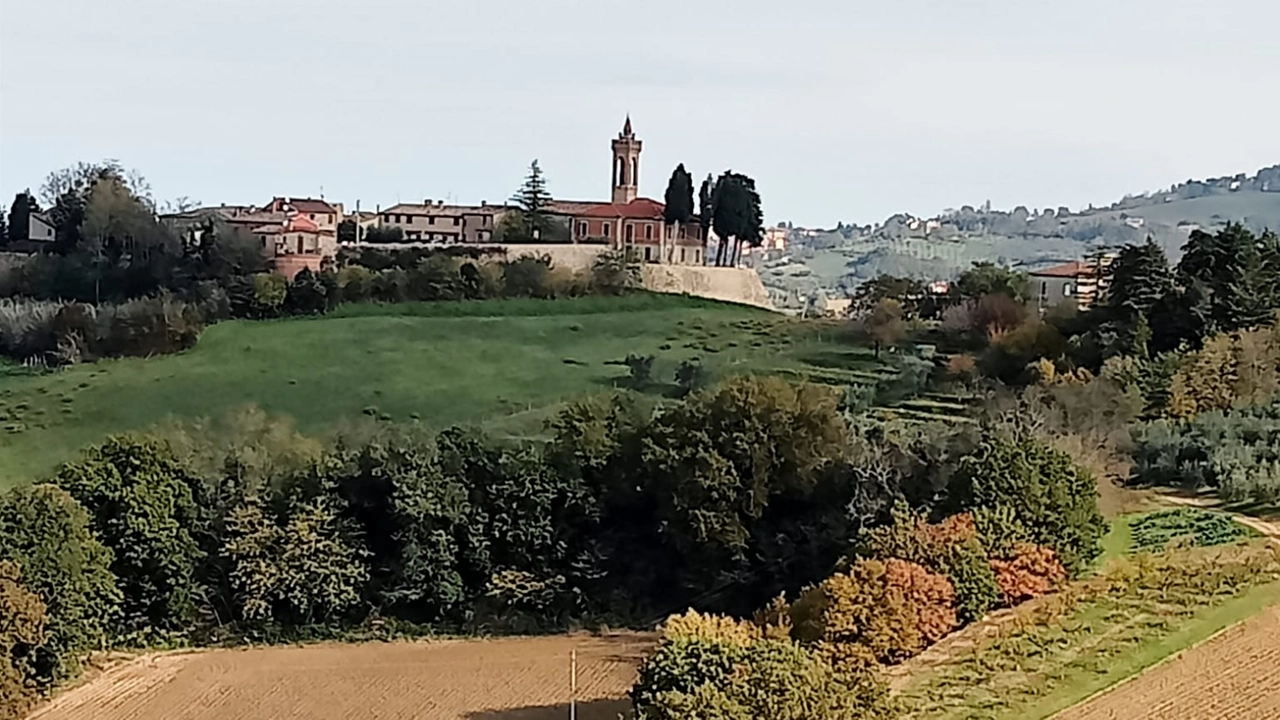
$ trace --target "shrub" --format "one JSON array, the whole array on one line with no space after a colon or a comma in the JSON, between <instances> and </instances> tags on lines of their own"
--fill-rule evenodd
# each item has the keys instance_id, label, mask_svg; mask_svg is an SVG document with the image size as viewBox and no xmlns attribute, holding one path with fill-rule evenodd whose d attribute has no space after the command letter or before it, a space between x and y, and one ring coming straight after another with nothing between
<instances>
[{"instance_id":1,"label":"shrub","mask_svg":"<svg viewBox=\"0 0 1280 720\"><path fill-rule=\"evenodd\" d=\"M689 687L642 696L635 704L638 720L685 720L689 718L717 718L725 720L869 720L889 717L891 712L886 689L868 671L848 672L838 671L817 654L785 641L763 640L745 649L732 665L731 671Z\"/></svg>"},{"instance_id":2,"label":"shrub","mask_svg":"<svg viewBox=\"0 0 1280 720\"><path fill-rule=\"evenodd\" d=\"M103 648L107 641L109 628L118 617L120 594L110 569L112 555L90 531L88 514L76 501L62 489L51 485L21 487L0 495L0 559L16 562L20 569L20 583L38 595L48 608L46 629L47 639L36 651L31 661L36 678L43 687L73 677L79 672L81 658L91 650Z\"/></svg>"},{"instance_id":3,"label":"shrub","mask_svg":"<svg viewBox=\"0 0 1280 720\"><path fill-rule=\"evenodd\" d=\"M756 625L719 615L700 613L694 610L690 610L683 614L670 616L664 623L660 631L661 638L665 640L699 640L722 641L737 645L748 645L761 638L761 629Z\"/></svg>"},{"instance_id":4,"label":"shrub","mask_svg":"<svg viewBox=\"0 0 1280 720\"><path fill-rule=\"evenodd\" d=\"M975 452L963 459L948 488L949 503L952 509L960 511L1002 507L1011 508L1036 543L1052 548L1069 572L1078 572L1100 552L1099 542L1105 530L1105 523L1098 510L1096 481L1090 474L1075 465L1068 456L1029 436L1009 438L989 430L984 435Z\"/></svg>"},{"instance_id":5,"label":"shrub","mask_svg":"<svg viewBox=\"0 0 1280 720\"><path fill-rule=\"evenodd\" d=\"M1010 556L1003 558L994 558L990 561L1005 606L1012 606L1027 600L1050 593L1066 580L1068 574L1051 548L1023 543L1015 546Z\"/></svg>"},{"instance_id":6,"label":"shrub","mask_svg":"<svg viewBox=\"0 0 1280 720\"><path fill-rule=\"evenodd\" d=\"M307 268L302 268L288 285L283 306L289 313L306 315L324 313L328 306L328 291L320 277Z\"/></svg>"},{"instance_id":7,"label":"shrub","mask_svg":"<svg viewBox=\"0 0 1280 720\"><path fill-rule=\"evenodd\" d=\"M976 622L998 603L1000 596L1000 589L993 569L980 543L975 538L949 547L939 564L938 571L952 583L955 593L958 619L964 623Z\"/></svg>"},{"instance_id":8,"label":"shrub","mask_svg":"<svg viewBox=\"0 0 1280 720\"><path fill-rule=\"evenodd\" d=\"M546 258L537 258L525 256L511 261L506 261L502 263L505 290L508 297L520 297L547 298L552 296L550 276L550 260Z\"/></svg>"},{"instance_id":9,"label":"shrub","mask_svg":"<svg viewBox=\"0 0 1280 720\"><path fill-rule=\"evenodd\" d=\"M653 355L642 356L630 354L622 361L628 368L629 374L625 382L625 386L638 391L645 390L652 382L652 370L655 359Z\"/></svg>"},{"instance_id":10,"label":"shrub","mask_svg":"<svg viewBox=\"0 0 1280 720\"><path fill-rule=\"evenodd\" d=\"M337 281L340 289L341 297L344 302L362 302L369 299L373 290L373 277L374 273L365 267L358 265L349 265L340 269L337 274Z\"/></svg>"},{"instance_id":11,"label":"shrub","mask_svg":"<svg viewBox=\"0 0 1280 720\"><path fill-rule=\"evenodd\" d=\"M756 628L730 619L691 613L670 618L663 628L657 651L642 664L631 697L638 718L649 720L682 720L693 717L712 717L739 720L853 720L888 717L889 707L886 690L867 670L841 671L834 668L822 657L785 639L763 639Z\"/></svg>"},{"instance_id":12,"label":"shrub","mask_svg":"<svg viewBox=\"0 0 1280 720\"><path fill-rule=\"evenodd\" d=\"M257 317L274 317L279 313L286 299L288 290L288 282L283 276L270 272L256 274L252 276L253 290L253 309Z\"/></svg>"},{"instance_id":13,"label":"shrub","mask_svg":"<svg viewBox=\"0 0 1280 720\"><path fill-rule=\"evenodd\" d=\"M46 642L46 606L36 594L22 586L20 569L15 563L0 560L0 720L20 720L30 708L36 696L34 652Z\"/></svg>"},{"instance_id":14,"label":"shrub","mask_svg":"<svg viewBox=\"0 0 1280 720\"><path fill-rule=\"evenodd\" d=\"M628 265L624 254L616 251L609 251L600 254L595 261L591 270L589 282L590 287L595 293L609 295L620 295L636 283L632 270Z\"/></svg>"},{"instance_id":15,"label":"shrub","mask_svg":"<svg viewBox=\"0 0 1280 720\"><path fill-rule=\"evenodd\" d=\"M680 388L682 395L687 395L706 388L710 383L710 372L703 364L700 358L683 360L677 368L675 374L676 385Z\"/></svg>"},{"instance_id":16,"label":"shrub","mask_svg":"<svg viewBox=\"0 0 1280 720\"><path fill-rule=\"evenodd\" d=\"M951 355L947 363L946 372L948 377L959 382L965 383L973 381L977 376L977 364L975 358L969 354L961 353Z\"/></svg>"},{"instance_id":17,"label":"shrub","mask_svg":"<svg viewBox=\"0 0 1280 720\"><path fill-rule=\"evenodd\" d=\"M886 561L860 560L846 573L837 573L818 585L805 589L790 610L796 639L816 646L839 667L856 667L870 662L897 663L913 656L955 628L954 591L950 582L914 563L893 559Z\"/></svg>"}]
</instances>

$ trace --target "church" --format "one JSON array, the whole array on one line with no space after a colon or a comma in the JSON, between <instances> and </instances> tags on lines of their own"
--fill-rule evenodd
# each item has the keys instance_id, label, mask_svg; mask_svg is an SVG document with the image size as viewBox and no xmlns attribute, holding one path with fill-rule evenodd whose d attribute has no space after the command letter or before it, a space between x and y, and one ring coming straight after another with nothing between
<instances>
[{"instance_id":1,"label":"church","mask_svg":"<svg viewBox=\"0 0 1280 720\"><path fill-rule=\"evenodd\" d=\"M639 196L642 141L635 136L629 115L619 135L612 140L611 197L609 201L581 201L553 200L548 209L568 224L573 243L603 243L624 251L635 260L651 263L689 265L703 265L705 261L705 244L701 227L696 217L689 223L669 224L665 222L663 202Z\"/></svg>"}]
</instances>

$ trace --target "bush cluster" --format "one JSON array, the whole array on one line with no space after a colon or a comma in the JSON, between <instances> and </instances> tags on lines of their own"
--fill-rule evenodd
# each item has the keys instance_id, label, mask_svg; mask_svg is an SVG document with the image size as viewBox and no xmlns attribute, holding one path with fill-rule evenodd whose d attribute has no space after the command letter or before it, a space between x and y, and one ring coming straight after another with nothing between
<instances>
[{"instance_id":1,"label":"bush cluster","mask_svg":"<svg viewBox=\"0 0 1280 720\"><path fill-rule=\"evenodd\" d=\"M889 717L892 711L886 688L868 669L836 668L820 654L789 640L764 637L753 625L692 613L671 618L663 627L657 650L643 664L631 697L639 720L677 720L712 717L730 720L868 720Z\"/></svg>"},{"instance_id":2,"label":"bush cluster","mask_svg":"<svg viewBox=\"0 0 1280 720\"><path fill-rule=\"evenodd\" d=\"M1228 502L1274 502L1280 499L1280 399L1266 404L1252 405L1226 411L1213 411L1201 414L1189 421L1157 420L1142 425L1135 431L1134 466L1131 480L1137 484L1175 486L1190 489L1213 488Z\"/></svg>"}]
</instances>

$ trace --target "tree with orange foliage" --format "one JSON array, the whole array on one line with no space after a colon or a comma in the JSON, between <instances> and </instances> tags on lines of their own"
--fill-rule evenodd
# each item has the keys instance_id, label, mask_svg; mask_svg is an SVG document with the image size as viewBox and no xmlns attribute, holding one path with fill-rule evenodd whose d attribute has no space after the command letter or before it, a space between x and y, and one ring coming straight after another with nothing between
<instances>
[{"instance_id":1,"label":"tree with orange foliage","mask_svg":"<svg viewBox=\"0 0 1280 720\"><path fill-rule=\"evenodd\" d=\"M1007 558L995 558L990 561L1001 593L1003 605L1010 606L1050 593L1066 580L1067 572L1052 549L1028 543L1018 543Z\"/></svg>"},{"instance_id":2,"label":"tree with orange foliage","mask_svg":"<svg viewBox=\"0 0 1280 720\"><path fill-rule=\"evenodd\" d=\"M979 619L997 603L999 592L973 517L969 512L953 515L937 523L930 523L924 514L913 512L903 500L894 506L891 524L871 530L863 536L862 553L879 558L899 558L919 565L949 580L953 587L960 619L969 622Z\"/></svg>"},{"instance_id":3,"label":"tree with orange foliage","mask_svg":"<svg viewBox=\"0 0 1280 720\"><path fill-rule=\"evenodd\" d=\"M818 585L806 589L790 610L795 637L802 642L815 645L839 666L856 666L870 662L897 663L914 656L955 628L958 623L954 609L955 593L949 581L917 564L898 559L884 560L862 560L854 564L847 573L837 573Z\"/></svg>"}]
</instances>

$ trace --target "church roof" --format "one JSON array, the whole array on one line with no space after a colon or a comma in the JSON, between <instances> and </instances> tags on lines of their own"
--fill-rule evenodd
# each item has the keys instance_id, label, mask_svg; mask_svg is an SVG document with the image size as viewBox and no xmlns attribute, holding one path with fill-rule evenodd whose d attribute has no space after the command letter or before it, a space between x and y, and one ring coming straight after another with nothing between
<instances>
[{"instance_id":1,"label":"church roof","mask_svg":"<svg viewBox=\"0 0 1280 720\"><path fill-rule=\"evenodd\" d=\"M624 204L604 203L579 214L584 217L605 218L615 218L645 220L664 220L664 204L648 198L638 198L628 203Z\"/></svg>"}]
</instances>

